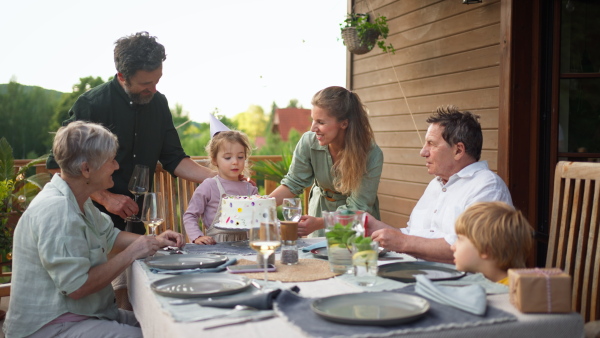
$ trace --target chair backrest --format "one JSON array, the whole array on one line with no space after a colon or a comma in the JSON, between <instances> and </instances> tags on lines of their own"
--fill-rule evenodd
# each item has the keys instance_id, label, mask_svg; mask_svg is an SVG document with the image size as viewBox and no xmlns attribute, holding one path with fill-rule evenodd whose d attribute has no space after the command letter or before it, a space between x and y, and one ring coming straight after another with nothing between
<instances>
[{"instance_id":1,"label":"chair backrest","mask_svg":"<svg viewBox=\"0 0 600 338\"><path fill-rule=\"evenodd\" d=\"M558 267L573 277L572 299L573 303L573 309L581 314L586 322L600 319L599 285L600 265L599 224L600 184L600 163L578 162L561 162L557 163L555 175L550 232L546 267Z\"/></svg>"},{"instance_id":2,"label":"chair backrest","mask_svg":"<svg viewBox=\"0 0 600 338\"><path fill-rule=\"evenodd\" d=\"M163 169L161 164L158 163L155 170L154 181L154 191L163 193L163 197L165 202L166 214L166 219L164 223L157 228L157 233L161 233L168 229L179 232L179 228L177 218L177 203L175 189L176 179L169 173Z\"/></svg>"},{"instance_id":3,"label":"chair backrest","mask_svg":"<svg viewBox=\"0 0 600 338\"><path fill-rule=\"evenodd\" d=\"M187 209L190 201L193 195L195 190L199 184L182 178L178 178L178 194L177 192L179 209L179 219L181 232L184 236L186 243L194 239L189 239L183 223L183 216ZM203 233L206 234L205 228L203 223L202 228Z\"/></svg>"}]
</instances>

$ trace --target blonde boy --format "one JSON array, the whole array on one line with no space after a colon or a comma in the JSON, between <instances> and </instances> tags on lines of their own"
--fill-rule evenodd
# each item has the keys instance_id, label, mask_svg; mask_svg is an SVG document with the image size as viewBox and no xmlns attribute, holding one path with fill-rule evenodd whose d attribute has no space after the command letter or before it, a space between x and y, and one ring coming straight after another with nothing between
<instances>
[{"instance_id":1,"label":"blonde boy","mask_svg":"<svg viewBox=\"0 0 600 338\"><path fill-rule=\"evenodd\" d=\"M455 227L458 238L451 248L454 253L455 264L458 270L475 273L480 272L487 278L495 282L508 285L507 269L512 268L526 268L526 259L533 245L532 228L524 216L518 211L504 202L483 202L473 204L458 217Z\"/></svg>"}]
</instances>

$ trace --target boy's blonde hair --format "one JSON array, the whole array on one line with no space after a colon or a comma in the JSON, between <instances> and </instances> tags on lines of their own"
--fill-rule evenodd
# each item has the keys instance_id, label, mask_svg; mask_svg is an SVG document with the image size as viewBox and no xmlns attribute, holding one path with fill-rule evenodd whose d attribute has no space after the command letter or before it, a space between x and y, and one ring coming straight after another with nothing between
<instances>
[{"instance_id":1,"label":"boy's blonde hair","mask_svg":"<svg viewBox=\"0 0 600 338\"><path fill-rule=\"evenodd\" d=\"M532 229L526 218L517 210L503 202L480 202L472 205L459 216L455 224L456 234L465 236L471 241L480 254L486 254L498 263L498 268L505 270L512 268L526 268L526 259L533 247Z\"/></svg>"},{"instance_id":2,"label":"boy's blonde hair","mask_svg":"<svg viewBox=\"0 0 600 338\"><path fill-rule=\"evenodd\" d=\"M211 160L211 166L215 167L213 162L216 162L219 149L225 142L230 143L238 143L242 145L245 151L245 167L243 173L244 177L250 177L250 168L249 159L252 151L248 137L243 133L239 131L229 130L231 131L222 131L218 133L213 136L208 144L205 149L207 153Z\"/></svg>"}]
</instances>

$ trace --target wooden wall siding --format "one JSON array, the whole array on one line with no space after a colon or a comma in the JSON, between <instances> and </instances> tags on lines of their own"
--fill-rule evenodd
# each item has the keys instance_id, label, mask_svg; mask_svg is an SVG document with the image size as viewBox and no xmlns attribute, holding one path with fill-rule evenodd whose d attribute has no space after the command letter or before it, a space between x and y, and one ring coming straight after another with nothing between
<instances>
[{"instance_id":1,"label":"wooden wall siding","mask_svg":"<svg viewBox=\"0 0 600 338\"><path fill-rule=\"evenodd\" d=\"M378 191L382 220L397 227L404 227L414 206L432 177L427 171L419 152L422 146L398 84L399 79L423 140L428 125L425 120L438 105L452 104L480 115L484 136L482 159L487 160L492 170L498 170L498 152L500 0L487 0L477 5L465 5L459 0L349 0L355 12L364 13L371 9L378 15L386 15L390 29L388 40L397 49L395 54L384 54L377 48L367 54L350 56L348 83L359 95L368 108L377 143L383 150L385 159L382 176Z\"/></svg>"}]
</instances>

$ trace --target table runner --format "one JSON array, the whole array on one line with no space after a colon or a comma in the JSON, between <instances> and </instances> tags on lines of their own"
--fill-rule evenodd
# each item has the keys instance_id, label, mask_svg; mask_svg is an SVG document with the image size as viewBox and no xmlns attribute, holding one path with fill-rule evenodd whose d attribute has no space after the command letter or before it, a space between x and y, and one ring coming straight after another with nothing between
<instances>
[{"instance_id":1,"label":"table runner","mask_svg":"<svg viewBox=\"0 0 600 338\"><path fill-rule=\"evenodd\" d=\"M311 337L384 337L411 333L430 332L481 326L516 321L516 316L488 305L486 316L476 316L430 300L430 310L419 320L409 323L393 326L371 326L339 324L325 320L311 310L310 305L315 298L304 298L285 290L279 296L275 304L275 308L280 317L284 319ZM409 294L418 296L414 291L414 286L409 286L400 290L390 291L400 293Z\"/></svg>"}]
</instances>

